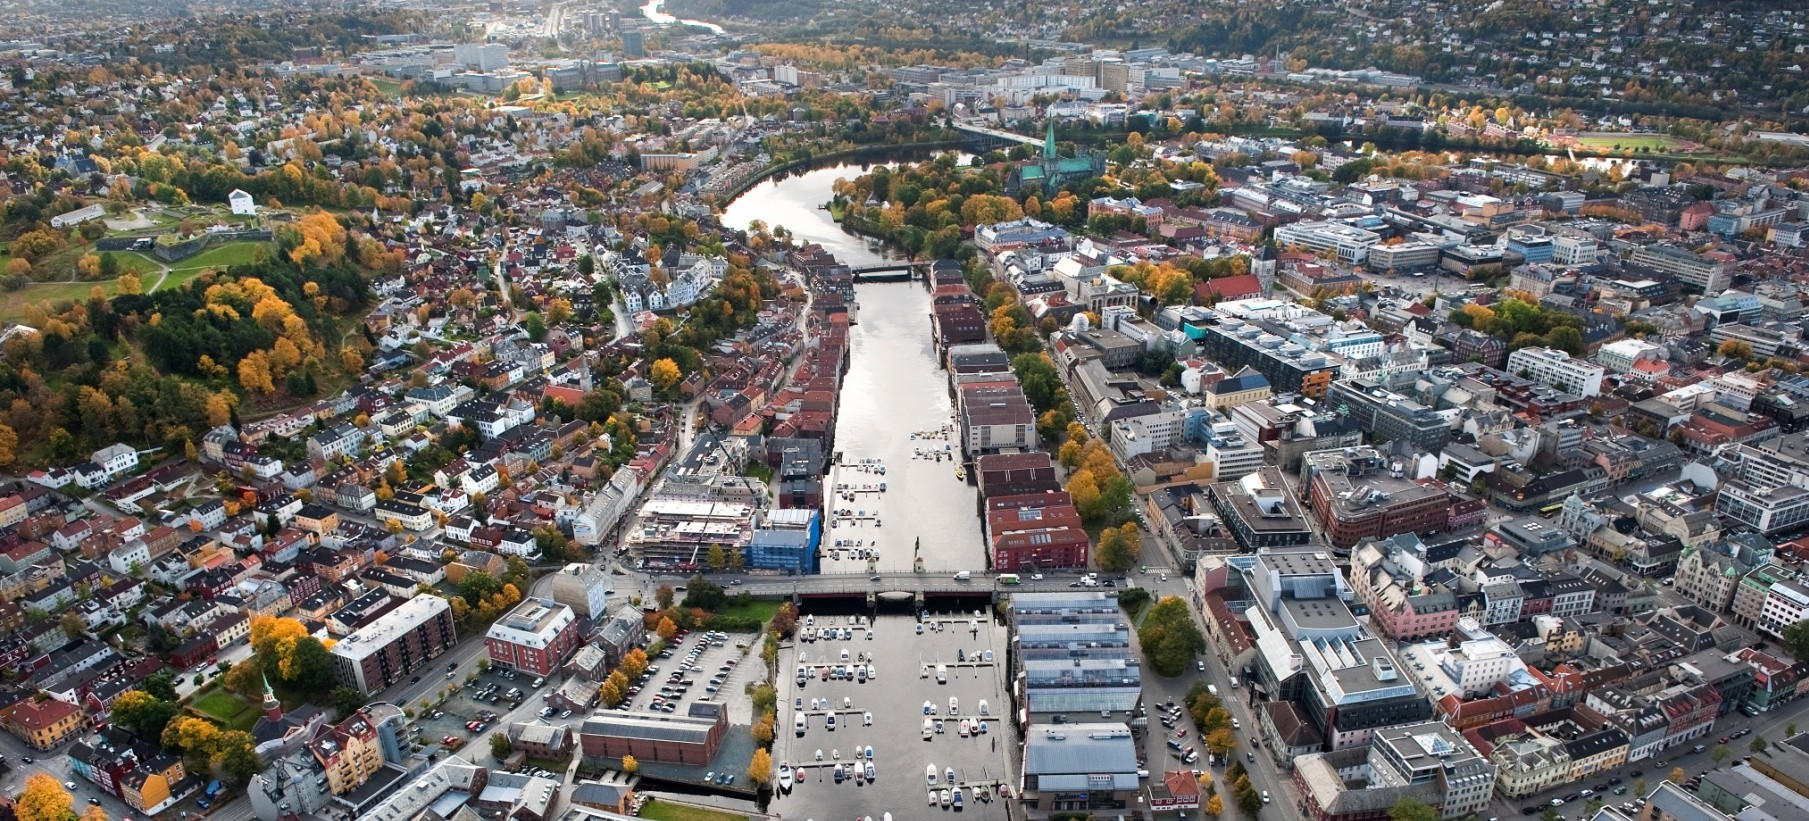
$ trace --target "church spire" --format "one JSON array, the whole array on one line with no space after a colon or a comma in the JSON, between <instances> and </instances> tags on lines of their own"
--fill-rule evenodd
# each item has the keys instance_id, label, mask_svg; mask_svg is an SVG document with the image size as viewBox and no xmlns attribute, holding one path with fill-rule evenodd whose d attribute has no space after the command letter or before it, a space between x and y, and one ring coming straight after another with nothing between
<instances>
[{"instance_id":1,"label":"church spire","mask_svg":"<svg viewBox=\"0 0 1809 821\"><path fill-rule=\"evenodd\" d=\"M1047 119L1046 131L1043 149L1043 159L1055 159L1057 156L1055 130L1055 123L1052 116Z\"/></svg>"},{"instance_id":2,"label":"church spire","mask_svg":"<svg viewBox=\"0 0 1809 821\"><path fill-rule=\"evenodd\" d=\"M267 719L272 722L280 722L283 717L282 707L265 675L263 676L264 690L263 706L265 710Z\"/></svg>"}]
</instances>

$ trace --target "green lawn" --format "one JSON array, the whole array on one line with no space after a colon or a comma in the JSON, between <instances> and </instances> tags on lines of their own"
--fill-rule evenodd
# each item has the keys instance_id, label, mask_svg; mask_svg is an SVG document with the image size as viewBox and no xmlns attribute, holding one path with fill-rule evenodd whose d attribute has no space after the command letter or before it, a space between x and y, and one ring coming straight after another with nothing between
<instances>
[{"instance_id":1,"label":"green lawn","mask_svg":"<svg viewBox=\"0 0 1809 821\"><path fill-rule=\"evenodd\" d=\"M394 79L386 77L373 77L366 78L384 95L390 97L394 97L399 96L401 89L402 83Z\"/></svg>"},{"instance_id":2,"label":"green lawn","mask_svg":"<svg viewBox=\"0 0 1809 821\"><path fill-rule=\"evenodd\" d=\"M208 268L225 268L235 265L252 263L256 249L266 243L246 241L229 243L209 248L198 255L172 263L171 268L173 272L197 270Z\"/></svg>"},{"instance_id":3,"label":"green lawn","mask_svg":"<svg viewBox=\"0 0 1809 821\"><path fill-rule=\"evenodd\" d=\"M1575 138L1579 146L1605 150L1614 150L1617 145L1624 151L1636 151L1643 148L1652 151L1664 151L1680 148L1683 142L1669 135L1657 134L1596 134L1592 135L1580 135Z\"/></svg>"},{"instance_id":4,"label":"green lawn","mask_svg":"<svg viewBox=\"0 0 1809 821\"><path fill-rule=\"evenodd\" d=\"M771 620L783 602L774 600L754 599L743 602L737 602L732 596L724 607L717 611L716 615L728 617L739 617L756 619L763 624Z\"/></svg>"},{"instance_id":5,"label":"green lawn","mask_svg":"<svg viewBox=\"0 0 1809 821\"><path fill-rule=\"evenodd\" d=\"M721 811L652 800L643 806L639 817L659 821L748 821L748 816Z\"/></svg>"},{"instance_id":6,"label":"green lawn","mask_svg":"<svg viewBox=\"0 0 1809 821\"><path fill-rule=\"evenodd\" d=\"M215 720L228 729L248 730L255 725L258 715L258 709L244 699L222 688L216 688L192 702L191 709Z\"/></svg>"}]
</instances>

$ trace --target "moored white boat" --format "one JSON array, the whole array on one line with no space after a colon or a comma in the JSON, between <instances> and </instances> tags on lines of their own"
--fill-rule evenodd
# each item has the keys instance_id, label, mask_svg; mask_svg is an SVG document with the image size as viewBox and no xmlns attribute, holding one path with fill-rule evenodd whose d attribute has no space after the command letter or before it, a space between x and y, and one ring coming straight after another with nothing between
<instances>
[{"instance_id":1,"label":"moored white boat","mask_svg":"<svg viewBox=\"0 0 1809 821\"><path fill-rule=\"evenodd\" d=\"M938 773L933 763L926 765L926 778L927 784L933 786L937 784L938 780Z\"/></svg>"},{"instance_id":2,"label":"moored white boat","mask_svg":"<svg viewBox=\"0 0 1809 821\"><path fill-rule=\"evenodd\" d=\"M785 790L790 790L793 785L793 772L788 763L789 762L782 762L779 771L778 779L780 787Z\"/></svg>"}]
</instances>

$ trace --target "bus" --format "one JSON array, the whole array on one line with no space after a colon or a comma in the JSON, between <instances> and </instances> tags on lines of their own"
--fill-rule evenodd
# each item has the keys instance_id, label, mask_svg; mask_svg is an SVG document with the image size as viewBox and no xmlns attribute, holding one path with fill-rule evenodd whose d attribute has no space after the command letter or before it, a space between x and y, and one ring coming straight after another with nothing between
<instances>
[{"instance_id":1,"label":"bus","mask_svg":"<svg viewBox=\"0 0 1809 821\"><path fill-rule=\"evenodd\" d=\"M1561 501L1556 503L1545 506L1539 509L1539 515L1545 518L1550 518L1557 513L1562 510L1564 503Z\"/></svg>"},{"instance_id":2,"label":"bus","mask_svg":"<svg viewBox=\"0 0 1809 821\"><path fill-rule=\"evenodd\" d=\"M998 575L997 582L1003 585L1015 585L1019 584L1020 579L1017 573L1006 573Z\"/></svg>"}]
</instances>

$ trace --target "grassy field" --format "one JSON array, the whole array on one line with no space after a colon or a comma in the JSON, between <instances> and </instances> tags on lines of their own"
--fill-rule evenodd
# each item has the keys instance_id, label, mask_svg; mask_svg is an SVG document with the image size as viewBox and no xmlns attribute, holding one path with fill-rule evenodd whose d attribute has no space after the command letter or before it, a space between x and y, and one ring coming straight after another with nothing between
<instances>
[{"instance_id":1,"label":"grassy field","mask_svg":"<svg viewBox=\"0 0 1809 821\"><path fill-rule=\"evenodd\" d=\"M1603 150L1637 151L1643 148L1653 152L1661 152L1681 149L1684 144L1682 140L1663 134L1623 134L1610 133L1581 135L1574 137L1580 147Z\"/></svg>"},{"instance_id":2,"label":"grassy field","mask_svg":"<svg viewBox=\"0 0 1809 821\"><path fill-rule=\"evenodd\" d=\"M225 268L235 265L252 263L256 248L267 245L262 242L235 242L212 247L193 257L175 262L171 266L172 272L197 271L208 268Z\"/></svg>"},{"instance_id":3,"label":"grassy field","mask_svg":"<svg viewBox=\"0 0 1809 821\"><path fill-rule=\"evenodd\" d=\"M639 817L659 821L748 821L748 816L721 811L680 805L654 800L648 802L642 809Z\"/></svg>"},{"instance_id":4,"label":"grassy field","mask_svg":"<svg viewBox=\"0 0 1809 821\"><path fill-rule=\"evenodd\" d=\"M782 604L778 601L757 599L739 603L733 597L721 610L717 611L716 615L728 617L741 617L757 619L762 624L772 619Z\"/></svg>"},{"instance_id":5,"label":"grassy field","mask_svg":"<svg viewBox=\"0 0 1809 821\"><path fill-rule=\"evenodd\" d=\"M255 725L258 714L257 709L244 699L221 688L216 688L195 700L191 707L197 712L214 719L228 729L248 730Z\"/></svg>"},{"instance_id":6,"label":"grassy field","mask_svg":"<svg viewBox=\"0 0 1809 821\"><path fill-rule=\"evenodd\" d=\"M399 96L401 89L402 83L394 79L386 77L373 77L366 78L385 96L394 97Z\"/></svg>"}]
</instances>

